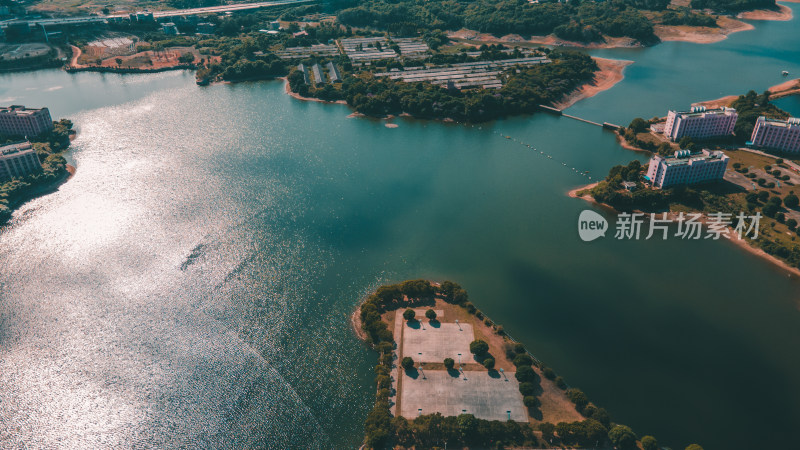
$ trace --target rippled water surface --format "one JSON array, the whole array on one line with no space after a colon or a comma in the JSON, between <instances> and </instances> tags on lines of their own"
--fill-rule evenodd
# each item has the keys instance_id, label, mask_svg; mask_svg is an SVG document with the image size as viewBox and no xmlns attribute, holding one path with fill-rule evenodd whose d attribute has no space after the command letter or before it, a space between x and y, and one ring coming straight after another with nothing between
<instances>
[{"instance_id":1,"label":"rippled water surface","mask_svg":"<svg viewBox=\"0 0 800 450\"><path fill-rule=\"evenodd\" d=\"M361 424L373 400L372 369L376 357L353 337L347 318L362 296L382 282L418 277L455 279L466 286L479 306L618 420L677 449L696 441L709 449L793 446L795 424L800 423L798 282L725 242L579 242L574 224L585 203L565 197L566 190L589 181L571 168L599 177L612 165L640 157L619 147L613 135L585 124L545 115L514 118L477 127L405 120L392 130L379 121L349 118L345 106L300 102L285 95L280 81L196 87L190 72L124 76L44 71L0 76L0 102L50 106L55 117L71 117L79 131L70 156L79 172L55 193L27 203L0 233L0 448L77 448L188 447L353 448L361 441ZM579 116L625 124L632 116L652 116L693 101L768 87L781 81L780 69L800 74L796 22L766 23L713 46L667 43L647 50L602 50L597 55L635 60L622 84L572 108ZM553 156L551 160L496 133L508 134Z\"/></svg>"}]
</instances>

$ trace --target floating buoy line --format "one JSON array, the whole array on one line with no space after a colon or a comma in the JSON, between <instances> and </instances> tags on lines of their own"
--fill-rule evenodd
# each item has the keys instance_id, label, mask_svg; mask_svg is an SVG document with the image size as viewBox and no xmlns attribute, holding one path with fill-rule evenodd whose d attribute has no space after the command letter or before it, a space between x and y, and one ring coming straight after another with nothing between
<instances>
[{"instance_id":1,"label":"floating buoy line","mask_svg":"<svg viewBox=\"0 0 800 450\"><path fill-rule=\"evenodd\" d=\"M513 141L530 149L534 151L538 151L540 155L544 156L549 159L554 159L553 156L543 151L538 149L533 146L515 138L509 135L505 135L495 130L490 130L494 133L502 138ZM571 170L577 174L585 177L590 180L593 178L589 175L589 171L581 171L574 167L572 167L565 162L556 160L557 162L561 162L562 166L566 167ZM470 125L472 128L483 129L480 126Z\"/></svg>"}]
</instances>

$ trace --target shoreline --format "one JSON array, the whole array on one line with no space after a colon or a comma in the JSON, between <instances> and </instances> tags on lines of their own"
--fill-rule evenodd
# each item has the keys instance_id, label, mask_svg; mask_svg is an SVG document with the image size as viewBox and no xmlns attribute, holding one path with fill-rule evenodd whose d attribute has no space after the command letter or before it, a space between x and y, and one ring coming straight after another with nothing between
<instances>
[{"instance_id":1,"label":"shoreline","mask_svg":"<svg viewBox=\"0 0 800 450\"><path fill-rule=\"evenodd\" d=\"M65 172L57 179L50 183L45 184L32 187L30 191L16 203L10 203L6 206L9 208L9 216L4 220L0 217L0 228L6 225L10 222L14 212L16 211L26 203L37 198L50 194L56 191L65 183L74 177L78 168L70 164L65 164Z\"/></svg>"},{"instance_id":2,"label":"shoreline","mask_svg":"<svg viewBox=\"0 0 800 450\"><path fill-rule=\"evenodd\" d=\"M597 64L599 69L595 74L594 80L579 87L560 101L555 103L553 107L563 110L582 100L593 97L601 92L608 90L624 79L624 71L627 66L633 64L635 61L627 60L621 60L593 57Z\"/></svg>"},{"instance_id":3,"label":"shoreline","mask_svg":"<svg viewBox=\"0 0 800 450\"><path fill-rule=\"evenodd\" d=\"M773 21L790 21L793 17L793 11L786 6L776 2L777 10L766 9L749 11L742 12L737 15L737 19L749 20L753 20L760 21L758 20Z\"/></svg>"},{"instance_id":4,"label":"shoreline","mask_svg":"<svg viewBox=\"0 0 800 450\"><path fill-rule=\"evenodd\" d=\"M347 102L345 100L341 100L329 101L311 97L305 97L292 91L289 86L288 77L280 77L277 79L283 80L285 93L298 100L305 101L309 101L322 103L333 104L340 104L347 105Z\"/></svg>"},{"instance_id":5,"label":"shoreline","mask_svg":"<svg viewBox=\"0 0 800 450\"><path fill-rule=\"evenodd\" d=\"M771 94L770 98L775 99L793 95L800 95L800 78L790 79L767 89ZM738 99L739 95L729 95L716 99L693 103L692 106L704 106L708 108L718 108L724 106L730 106L732 102Z\"/></svg>"},{"instance_id":6,"label":"shoreline","mask_svg":"<svg viewBox=\"0 0 800 450\"><path fill-rule=\"evenodd\" d=\"M732 243L741 249L755 256L765 260L776 268L786 273L790 276L796 276L800 280L800 269L789 265L788 263L774 256L769 254L762 249L749 243L746 239L730 238L726 240ZM567 192L567 196L571 198L581 199L593 205L607 210L610 212L619 212L616 208L605 203L599 202L590 194L579 196L578 192L593 188L600 183L596 182L586 185L577 187ZM706 218L704 214L700 213L703 217L703 223L705 223ZM667 214L674 217L674 213L671 211Z\"/></svg>"}]
</instances>

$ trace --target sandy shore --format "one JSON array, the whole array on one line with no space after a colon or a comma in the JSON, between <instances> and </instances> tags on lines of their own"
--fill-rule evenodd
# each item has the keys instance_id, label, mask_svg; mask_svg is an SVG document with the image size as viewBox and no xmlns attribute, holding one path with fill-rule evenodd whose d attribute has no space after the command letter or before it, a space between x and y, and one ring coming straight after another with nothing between
<instances>
[{"instance_id":1,"label":"sandy shore","mask_svg":"<svg viewBox=\"0 0 800 450\"><path fill-rule=\"evenodd\" d=\"M654 25L654 33L663 41L679 41L706 44L715 43L726 39L728 35L737 32L745 31L754 29L753 25L728 17L720 16L718 21L719 28L706 27L674 26Z\"/></svg>"},{"instance_id":2,"label":"sandy shore","mask_svg":"<svg viewBox=\"0 0 800 450\"><path fill-rule=\"evenodd\" d=\"M308 97L304 97L298 94L291 91L288 81L287 77L280 77L280 79L284 81L285 92L292 97L299 100L308 101L318 102L322 103L347 104L345 100L328 101L316 98Z\"/></svg>"},{"instance_id":3,"label":"sandy shore","mask_svg":"<svg viewBox=\"0 0 800 450\"><path fill-rule=\"evenodd\" d=\"M365 342L369 342L369 338L366 333L362 328L360 313L362 302L357 305L355 309L351 314L350 318L350 322L353 330L359 339Z\"/></svg>"},{"instance_id":4,"label":"sandy shore","mask_svg":"<svg viewBox=\"0 0 800 450\"><path fill-rule=\"evenodd\" d=\"M793 19L793 13L791 9L783 5L778 4L778 10L757 10L738 13L737 18L747 20L762 20L783 21L787 21Z\"/></svg>"},{"instance_id":5,"label":"sandy shore","mask_svg":"<svg viewBox=\"0 0 800 450\"><path fill-rule=\"evenodd\" d=\"M772 94L770 98L778 98L793 95L800 95L800 78L792 79L766 89ZM718 108L724 106L730 106L740 95L729 95L718 99L694 103L691 106L704 106L708 108Z\"/></svg>"},{"instance_id":6,"label":"sandy shore","mask_svg":"<svg viewBox=\"0 0 800 450\"><path fill-rule=\"evenodd\" d=\"M583 99L589 98L601 92L609 89L619 82L624 78L624 71L625 67L633 63L633 61L623 60L617 60L593 57L595 60L600 70L596 72L593 82L584 85L553 106L559 109L564 109Z\"/></svg>"}]
</instances>

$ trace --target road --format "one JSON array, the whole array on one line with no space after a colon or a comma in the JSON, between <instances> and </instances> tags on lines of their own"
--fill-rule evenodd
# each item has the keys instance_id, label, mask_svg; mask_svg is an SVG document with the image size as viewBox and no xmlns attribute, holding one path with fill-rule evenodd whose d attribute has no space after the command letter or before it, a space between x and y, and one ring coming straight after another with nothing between
<instances>
[{"instance_id":1,"label":"road","mask_svg":"<svg viewBox=\"0 0 800 450\"><path fill-rule=\"evenodd\" d=\"M209 7L163 11L153 11L154 18L195 15L210 14L239 11L285 5L307 3L317 1L315 0L279 0L275 1L232 4ZM27 21L30 26L41 26L74 25L93 23L103 23L112 18L128 18L129 14L99 15L76 17L35 19L30 20L8 21L0 22L0 27L5 28L9 22L22 22Z\"/></svg>"}]
</instances>

